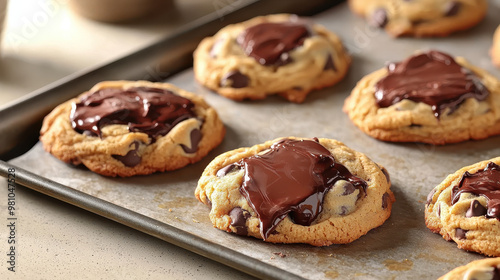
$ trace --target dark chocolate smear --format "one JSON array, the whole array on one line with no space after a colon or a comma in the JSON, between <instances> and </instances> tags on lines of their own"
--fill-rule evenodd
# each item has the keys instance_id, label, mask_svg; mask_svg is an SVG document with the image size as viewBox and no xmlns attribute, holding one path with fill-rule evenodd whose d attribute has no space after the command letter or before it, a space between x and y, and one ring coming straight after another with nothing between
<instances>
[{"instance_id":1,"label":"dark chocolate smear","mask_svg":"<svg viewBox=\"0 0 500 280\"><path fill-rule=\"evenodd\" d=\"M391 183L390 175L387 169L383 167L382 166L381 170L386 178L386 181L389 183Z\"/></svg>"},{"instance_id":2,"label":"dark chocolate smear","mask_svg":"<svg viewBox=\"0 0 500 280\"><path fill-rule=\"evenodd\" d=\"M326 71L330 70L335 71L337 71L336 67L333 61L331 54L330 53L327 57L327 59L323 70Z\"/></svg>"},{"instance_id":3,"label":"dark chocolate smear","mask_svg":"<svg viewBox=\"0 0 500 280\"><path fill-rule=\"evenodd\" d=\"M494 266L493 273L493 275L492 280L500 280L500 270L498 266Z\"/></svg>"},{"instance_id":4,"label":"dark chocolate smear","mask_svg":"<svg viewBox=\"0 0 500 280\"><path fill-rule=\"evenodd\" d=\"M190 133L190 135L191 147L187 147L186 145L182 144L180 144L182 148L185 153L195 153L198 149L198 145L201 140L202 136L202 134L200 130L198 129L193 129Z\"/></svg>"},{"instance_id":5,"label":"dark chocolate smear","mask_svg":"<svg viewBox=\"0 0 500 280\"><path fill-rule=\"evenodd\" d=\"M246 29L238 36L237 40L238 44L242 47L246 55L254 58L262 65L283 65L291 62L288 52L302 45L306 38L311 36L311 32L306 24L299 22L283 22L279 23L271 22L265 22L250 27Z\"/></svg>"},{"instance_id":6,"label":"dark chocolate smear","mask_svg":"<svg viewBox=\"0 0 500 280\"><path fill-rule=\"evenodd\" d=\"M432 189L430 193L429 193L427 197L426 204L429 205L432 201L432 199L436 191L436 189Z\"/></svg>"},{"instance_id":7,"label":"dark chocolate smear","mask_svg":"<svg viewBox=\"0 0 500 280\"><path fill-rule=\"evenodd\" d=\"M235 207L230 211L229 215L231 218L231 226L233 226L236 230L236 234L241 235L246 235L248 234L248 230L246 226L246 222L249 217L251 216L249 212L239 207Z\"/></svg>"},{"instance_id":8,"label":"dark chocolate smear","mask_svg":"<svg viewBox=\"0 0 500 280\"><path fill-rule=\"evenodd\" d=\"M461 7L461 3L456 1L451 1L446 5L444 13L445 15L445 16L449 17L457 15Z\"/></svg>"},{"instance_id":9,"label":"dark chocolate smear","mask_svg":"<svg viewBox=\"0 0 500 280\"><path fill-rule=\"evenodd\" d=\"M389 192L388 194L387 192L383 194L382 199L382 209L386 209L389 205L390 197Z\"/></svg>"},{"instance_id":10,"label":"dark chocolate smear","mask_svg":"<svg viewBox=\"0 0 500 280\"><path fill-rule=\"evenodd\" d=\"M455 231L455 237L457 237L459 239L466 239L466 234L468 231L469 230L464 230L460 228L456 228Z\"/></svg>"},{"instance_id":11,"label":"dark chocolate smear","mask_svg":"<svg viewBox=\"0 0 500 280\"><path fill-rule=\"evenodd\" d=\"M153 140L157 137L165 135L177 124L189 118L197 118L193 110L194 104L189 100L164 89L144 87L135 87L126 90L119 88L106 88L91 93L81 98L73 107L70 116L72 126L76 132L90 134L94 136L102 136L101 132L101 128L107 125L116 124L126 124L131 132L140 132L148 134Z\"/></svg>"},{"instance_id":12,"label":"dark chocolate smear","mask_svg":"<svg viewBox=\"0 0 500 280\"><path fill-rule=\"evenodd\" d=\"M378 8L372 13L371 18L371 24L375 26L380 27L382 28L386 26L388 22L388 18L387 11L383 8Z\"/></svg>"},{"instance_id":13,"label":"dark chocolate smear","mask_svg":"<svg viewBox=\"0 0 500 280\"><path fill-rule=\"evenodd\" d=\"M245 169L244 181L239 190L256 213L260 221L260 231L263 238L267 239L279 223L289 214L294 223L306 226L310 225L322 210L322 205L325 193L339 180L348 181L362 192L366 194L367 185L365 181L351 174L346 167L337 162L328 150L316 141L310 140L298 140L286 139L273 144L266 152L243 159L237 163Z\"/></svg>"},{"instance_id":14,"label":"dark chocolate smear","mask_svg":"<svg viewBox=\"0 0 500 280\"><path fill-rule=\"evenodd\" d=\"M453 187L451 195L452 205L458 201L462 193L470 193L483 196L487 198L487 210L486 217L500 219L500 166L492 162L489 162L485 169L472 174L467 171L464 173L458 185Z\"/></svg>"},{"instance_id":15,"label":"dark chocolate smear","mask_svg":"<svg viewBox=\"0 0 500 280\"><path fill-rule=\"evenodd\" d=\"M230 164L218 170L216 174L217 177L222 177L226 175L232 171L236 168L238 167L238 168L240 167L235 164Z\"/></svg>"},{"instance_id":16,"label":"dark chocolate smear","mask_svg":"<svg viewBox=\"0 0 500 280\"><path fill-rule=\"evenodd\" d=\"M439 118L440 114L447 108L450 108L449 114L453 113L459 106L464 101L468 98L474 98L480 101L485 100L489 93L487 89L481 82L479 78L468 70L459 65L451 56L437 51L429 51L429 52L413 56L402 62L398 63L392 63L388 65L388 75L376 83L375 88L375 96L378 106L384 108L399 102L404 99L408 99L417 102L422 102L431 106L435 116Z\"/></svg>"},{"instance_id":17,"label":"dark chocolate smear","mask_svg":"<svg viewBox=\"0 0 500 280\"><path fill-rule=\"evenodd\" d=\"M112 155L113 158L122 162L125 166L130 167L134 167L141 163L142 157L137 154L138 148L139 150L140 143L136 141L133 141L130 146L134 146L131 150L127 152L127 154L123 156L119 155Z\"/></svg>"},{"instance_id":18,"label":"dark chocolate smear","mask_svg":"<svg viewBox=\"0 0 500 280\"><path fill-rule=\"evenodd\" d=\"M249 84L249 77L236 70L235 71L231 71L225 74L222 78L220 85L224 87L241 88L247 87Z\"/></svg>"},{"instance_id":19,"label":"dark chocolate smear","mask_svg":"<svg viewBox=\"0 0 500 280\"><path fill-rule=\"evenodd\" d=\"M487 213L487 208L486 208L480 204L481 203L477 200L473 200L469 208L466 213L466 217L468 218L472 217L485 216Z\"/></svg>"},{"instance_id":20,"label":"dark chocolate smear","mask_svg":"<svg viewBox=\"0 0 500 280\"><path fill-rule=\"evenodd\" d=\"M205 194L206 200L210 209L212 208L212 203L210 199L207 195L206 195Z\"/></svg>"}]
</instances>

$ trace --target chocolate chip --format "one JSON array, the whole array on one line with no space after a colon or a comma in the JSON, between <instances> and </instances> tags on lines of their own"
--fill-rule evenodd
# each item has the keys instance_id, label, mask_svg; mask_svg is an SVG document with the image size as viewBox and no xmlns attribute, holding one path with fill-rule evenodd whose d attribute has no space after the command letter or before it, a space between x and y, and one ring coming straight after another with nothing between
<instances>
[{"instance_id":1,"label":"chocolate chip","mask_svg":"<svg viewBox=\"0 0 500 280\"><path fill-rule=\"evenodd\" d=\"M216 176L220 178L226 175L232 171L236 168L236 166L235 164L231 164L222 168L217 171Z\"/></svg>"},{"instance_id":2,"label":"chocolate chip","mask_svg":"<svg viewBox=\"0 0 500 280\"><path fill-rule=\"evenodd\" d=\"M274 64L276 66L282 66L290 63L294 61L293 60L289 54L290 53L284 52L286 53L282 53L279 58Z\"/></svg>"},{"instance_id":3,"label":"chocolate chip","mask_svg":"<svg viewBox=\"0 0 500 280\"><path fill-rule=\"evenodd\" d=\"M441 204L438 204L437 209L437 216L440 217L441 213Z\"/></svg>"},{"instance_id":4,"label":"chocolate chip","mask_svg":"<svg viewBox=\"0 0 500 280\"><path fill-rule=\"evenodd\" d=\"M340 215L342 216L347 214L348 210L349 209L345 206L341 206L341 210Z\"/></svg>"},{"instance_id":5,"label":"chocolate chip","mask_svg":"<svg viewBox=\"0 0 500 280\"><path fill-rule=\"evenodd\" d=\"M477 200L473 200L471 203L470 208L467 210L466 215L467 218L482 216L485 216L487 213L487 208L480 204L481 203Z\"/></svg>"},{"instance_id":6,"label":"chocolate chip","mask_svg":"<svg viewBox=\"0 0 500 280\"><path fill-rule=\"evenodd\" d=\"M331 54L329 54L326 60L326 62L324 66L324 69L322 70L326 71L330 70L337 71L336 67L333 61Z\"/></svg>"},{"instance_id":7,"label":"chocolate chip","mask_svg":"<svg viewBox=\"0 0 500 280\"><path fill-rule=\"evenodd\" d=\"M352 194L356 189L352 183L345 181L343 185L344 191L342 194L344 196Z\"/></svg>"},{"instance_id":8,"label":"chocolate chip","mask_svg":"<svg viewBox=\"0 0 500 280\"><path fill-rule=\"evenodd\" d=\"M435 194L436 190L434 189L428 194L426 202L426 205L428 205L432 202L434 194Z\"/></svg>"},{"instance_id":9,"label":"chocolate chip","mask_svg":"<svg viewBox=\"0 0 500 280\"><path fill-rule=\"evenodd\" d=\"M223 39L221 38L220 38L216 40L212 46L209 52L209 56L212 58L213 58L217 57L218 51L219 46L222 44Z\"/></svg>"},{"instance_id":10,"label":"chocolate chip","mask_svg":"<svg viewBox=\"0 0 500 280\"><path fill-rule=\"evenodd\" d=\"M182 144L180 144L182 148L185 153L195 153L198 149L198 145L202 137L201 131L198 129L193 129L192 131L191 129L190 135L191 147L187 147L186 145Z\"/></svg>"},{"instance_id":11,"label":"chocolate chip","mask_svg":"<svg viewBox=\"0 0 500 280\"><path fill-rule=\"evenodd\" d=\"M494 267L492 280L500 280L500 270L498 266Z\"/></svg>"},{"instance_id":12,"label":"chocolate chip","mask_svg":"<svg viewBox=\"0 0 500 280\"><path fill-rule=\"evenodd\" d=\"M210 208L211 210L212 206L212 203L208 196L205 194L206 198L207 204Z\"/></svg>"},{"instance_id":13,"label":"chocolate chip","mask_svg":"<svg viewBox=\"0 0 500 280\"><path fill-rule=\"evenodd\" d=\"M142 158L137 153L137 151L139 147L139 142L135 141L130 144L130 146L134 146L125 156L117 155L112 155L113 158L122 162L125 166L130 167L134 167L141 163Z\"/></svg>"},{"instance_id":14,"label":"chocolate chip","mask_svg":"<svg viewBox=\"0 0 500 280\"><path fill-rule=\"evenodd\" d=\"M390 196L386 191L382 197L382 209L386 209L389 206Z\"/></svg>"},{"instance_id":15,"label":"chocolate chip","mask_svg":"<svg viewBox=\"0 0 500 280\"><path fill-rule=\"evenodd\" d=\"M459 11L461 7L461 3L456 1L452 1L448 3L447 4L444 11L445 15L445 16L452 17L450 16L455 16Z\"/></svg>"},{"instance_id":16,"label":"chocolate chip","mask_svg":"<svg viewBox=\"0 0 500 280\"><path fill-rule=\"evenodd\" d=\"M468 231L469 230L464 230L460 228L456 228L455 233L455 237L461 240L466 239L466 234Z\"/></svg>"},{"instance_id":17,"label":"chocolate chip","mask_svg":"<svg viewBox=\"0 0 500 280\"><path fill-rule=\"evenodd\" d=\"M383 8L378 8L372 13L371 18L371 23L376 26L381 28L385 27L388 22L388 18L386 10Z\"/></svg>"},{"instance_id":18,"label":"chocolate chip","mask_svg":"<svg viewBox=\"0 0 500 280\"><path fill-rule=\"evenodd\" d=\"M220 84L222 87L243 88L248 86L249 82L249 78L245 75L236 70L229 72L223 76Z\"/></svg>"},{"instance_id":19,"label":"chocolate chip","mask_svg":"<svg viewBox=\"0 0 500 280\"><path fill-rule=\"evenodd\" d=\"M246 228L246 223L247 219L251 216L249 212L239 207L235 207L230 211L229 215L231 219L231 226L235 227L236 232L235 233L239 235L247 235L248 233L247 226Z\"/></svg>"}]
</instances>

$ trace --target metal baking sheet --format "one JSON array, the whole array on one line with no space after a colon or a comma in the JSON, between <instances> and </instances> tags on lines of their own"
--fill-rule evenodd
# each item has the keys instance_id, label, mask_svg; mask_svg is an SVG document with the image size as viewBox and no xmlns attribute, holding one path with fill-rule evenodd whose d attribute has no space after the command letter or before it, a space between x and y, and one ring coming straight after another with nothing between
<instances>
[{"instance_id":1,"label":"metal baking sheet","mask_svg":"<svg viewBox=\"0 0 500 280\"><path fill-rule=\"evenodd\" d=\"M406 38L394 39L377 29L367 26L365 21L351 14L345 3L314 16L314 20L340 35L353 56L353 64L347 77L339 85L312 93L303 104L292 104L278 97L272 97L261 101L235 102L217 95L196 83L191 68L165 80L202 96L216 109L228 129L224 142L200 162L176 171L129 178L109 178L94 174L87 170L66 165L44 152L39 143L27 153L0 167L4 170L11 164L28 171L21 182L89 210L102 211L101 215L114 219L259 277L267 278L348 279L435 279L457 266L484 257L458 249L454 243L445 241L441 236L430 232L424 225L424 205L428 192L449 174L464 166L500 155L500 137L443 146L437 146L414 143L398 144L381 142L367 136L355 127L341 110L344 101L357 81L365 75L384 66L387 61L401 60L418 50L435 49L462 56L498 77L500 72L492 66L488 53L493 32L499 22L500 2L491 2L487 18L476 28L444 38L422 39ZM316 247L300 244L268 244L256 239L237 236L213 228L208 216L208 209L194 198L194 190L198 179L206 165L220 153L243 146L249 146L282 136L319 137L334 138L365 154L388 169L396 199L391 216L383 225L350 244Z\"/></svg>"}]
</instances>

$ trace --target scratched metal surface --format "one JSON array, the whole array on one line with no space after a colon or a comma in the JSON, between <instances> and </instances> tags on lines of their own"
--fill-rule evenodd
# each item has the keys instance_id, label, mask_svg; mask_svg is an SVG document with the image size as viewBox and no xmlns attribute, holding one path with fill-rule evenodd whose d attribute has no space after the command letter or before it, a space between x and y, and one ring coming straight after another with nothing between
<instances>
[{"instance_id":1,"label":"scratched metal surface","mask_svg":"<svg viewBox=\"0 0 500 280\"><path fill-rule=\"evenodd\" d=\"M81 168L74 168L62 163L43 151L39 143L27 154L11 161L16 165L76 189L150 217L252 257L308 279L435 279L455 267L483 257L456 248L454 243L445 241L438 235L431 233L425 226L423 213L426 194L449 174L464 166L500 155L500 137L439 147L414 143L398 144L380 142L365 135L353 125L341 110L343 102L357 81L365 75L383 66L386 61L404 59L417 50L434 48L465 57L498 77L500 72L492 66L488 54L494 29L500 22L500 2L492 2L487 17L478 27L446 38L424 39L393 39L381 31L367 26L363 20L352 15L344 3L314 17L315 21L324 25L341 36L353 57L353 63L349 74L344 81L334 87L312 93L303 104L291 104L275 96L262 101L237 103L214 94L195 83L191 69L181 73L167 81L203 96L219 113L227 128L227 134L223 143L200 162L177 171L131 178L105 178ZM364 153L387 168L391 175L396 201L392 214L385 224L350 244L318 248L307 245L286 245L268 244L252 238L244 238L214 229L208 218L208 209L194 198L194 189L205 166L218 154L235 148L257 144L280 136L326 137L340 140L352 148Z\"/></svg>"}]
</instances>

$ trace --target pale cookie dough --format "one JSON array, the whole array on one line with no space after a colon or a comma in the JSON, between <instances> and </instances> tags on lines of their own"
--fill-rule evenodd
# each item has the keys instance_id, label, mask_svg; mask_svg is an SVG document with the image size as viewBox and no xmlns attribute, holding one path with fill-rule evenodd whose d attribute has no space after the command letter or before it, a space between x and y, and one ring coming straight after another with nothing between
<instances>
[{"instance_id":1,"label":"pale cookie dough","mask_svg":"<svg viewBox=\"0 0 500 280\"><path fill-rule=\"evenodd\" d=\"M310 91L334 85L346 75L351 60L338 37L322 26L311 22L307 19L300 18L294 15L280 14L257 17L241 23L229 25L225 27L212 37L205 38L199 45L194 53L194 73L197 80L203 85L228 98L240 101L246 99L263 99L267 96L277 94L292 102L302 103ZM256 58L246 55L243 49L238 42L240 35L248 28L263 23L290 23L305 24L311 35L303 40L302 44L285 53L287 63L268 65L261 64ZM276 43L276 40L269 43Z\"/></svg>"},{"instance_id":2,"label":"pale cookie dough","mask_svg":"<svg viewBox=\"0 0 500 280\"><path fill-rule=\"evenodd\" d=\"M449 272L438 279L439 280L492 280L500 278L500 258L487 258L479 260L473 261L463 266L458 267Z\"/></svg>"},{"instance_id":3,"label":"pale cookie dough","mask_svg":"<svg viewBox=\"0 0 500 280\"><path fill-rule=\"evenodd\" d=\"M500 237L500 221L494 217L490 217L487 211L491 210L488 204L489 199L483 195L477 195L470 192L465 192L458 193L457 200L453 201L453 188L459 187L463 175L467 172L473 175L477 173L481 175L490 163L500 164L500 157L484 161L463 168L448 176L442 183L437 186L429 193L425 209L425 221L428 228L433 232L442 235L444 239L455 241L459 248L470 251L474 251L489 256L500 256L499 235ZM500 190L500 180L490 187ZM488 168L492 169L491 164Z\"/></svg>"},{"instance_id":4,"label":"pale cookie dough","mask_svg":"<svg viewBox=\"0 0 500 280\"><path fill-rule=\"evenodd\" d=\"M490 92L485 100L479 101L474 98L467 98L450 114L448 109L444 110L439 117L435 116L431 106L422 102L416 102L406 99L385 108L380 108L377 104L375 93L375 86L379 80L387 76L388 72L386 67L369 74L361 79L352 91L350 96L346 99L343 109L355 125L367 134L379 140L397 142L419 142L440 145L470 140L483 139L500 133L500 81L484 70L474 66L461 57L454 57L457 63L477 76L482 84Z\"/></svg>"},{"instance_id":5,"label":"pale cookie dough","mask_svg":"<svg viewBox=\"0 0 500 280\"><path fill-rule=\"evenodd\" d=\"M491 49L490 52L493 62L496 66L500 67L500 25L496 30L493 37L493 44Z\"/></svg>"},{"instance_id":6,"label":"pale cookie dough","mask_svg":"<svg viewBox=\"0 0 500 280\"><path fill-rule=\"evenodd\" d=\"M487 0L349 0L349 6L353 12L366 18L372 25L384 28L390 34L395 37L402 36L413 36L417 37L436 36L446 36L453 32L468 29L478 24L486 15L488 4Z\"/></svg>"},{"instance_id":7,"label":"pale cookie dough","mask_svg":"<svg viewBox=\"0 0 500 280\"><path fill-rule=\"evenodd\" d=\"M249 148L241 148L224 153L217 157L207 166L198 183L195 193L196 198L211 208L209 216L215 228L245 236L250 236L274 243L305 243L317 246L324 246L349 243L368 233L372 229L381 225L389 218L395 197L390 189L391 184L387 171L363 154L350 149L340 142L332 139L311 139L290 137L272 140ZM341 164L359 182L366 183L365 191L357 187L353 181L341 179L335 182L333 186L325 192L322 210L309 226L292 222L291 213L281 219L265 239L260 231L261 221L241 190L245 181L245 168L234 168L234 165L242 160L267 153L272 146L284 141L317 141L334 159L335 164ZM297 161L293 160L291 164L296 165ZM298 174L294 173L293 178L297 178ZM280 173L271 169L271 173ZM299 183L299 189L304 187ZM257 178L252 177L253 182Z\"/></svg>"},{"instance_id":8,"label":"pale cookie dough","mask_svg":"<svg viewBox=\"0 0 500 280\"><path fill-rule=\"evenodd\" d=\"M107 176L120 176L125 177L177 169L198 161L221 142L225 133L225 129L215 110L206 103L203 98L166 83L153 83L145 81L109 81L99 83L87 92L56 107L50 114L45 117L40 134L40 139L45 150L49 152L62 161L76 165L83 164L92 171ZM102 136L92 135L87 130L83 133L77 132L72 126L70 115L74 107L86 96L102 90L125 90L133 88L149 88L169 91L176 95L187 99L194 104L192 111L195 116L177 122L166 135L152 136L142 132L130 132L127 124L116 124L104 125L101 129Z\"/></svg>"}]
</instances>

